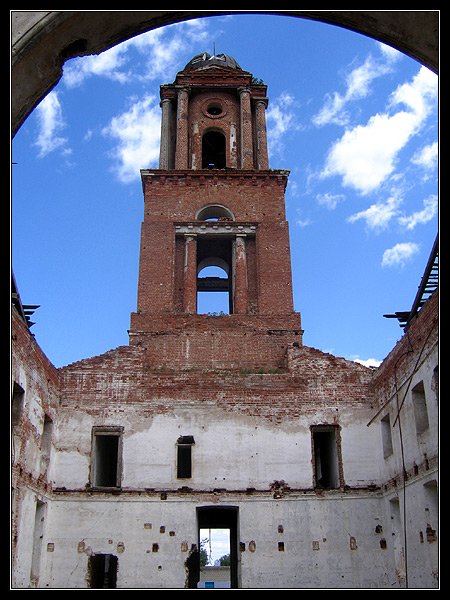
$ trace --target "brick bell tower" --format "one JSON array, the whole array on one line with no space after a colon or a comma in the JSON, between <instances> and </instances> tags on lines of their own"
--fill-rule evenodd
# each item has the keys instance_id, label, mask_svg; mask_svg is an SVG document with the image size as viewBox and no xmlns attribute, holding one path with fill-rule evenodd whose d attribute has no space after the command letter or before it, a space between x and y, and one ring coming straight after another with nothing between
<instances>
[{"instance_id":1,"label":"brick bell tower","mask_svg":"<svg viewBox=\"0 0 450 600\"><path fill-rule=\"evenodd\" d=\"M160 87L162 113L159 169L141 169L145 207L141 238L137 312L132 314L129 335L130 345L141 345L146 353L146 363L154 369L180 369L269 370L286 368L287 346L302 344L300 315L294 312L292 286L288 224L285 219L284 194L289 172L285 170L269 170L265 114L267 104L266 87L241 68L232 57L224 54L214 56L204 53L196 56L178 73L174 82ZM217 316L197 313L197 293L207 290L228 292L229 314ZM220 266L228 276L208 278L199 276L205 266Z\"/></svg>"}]
</instances>

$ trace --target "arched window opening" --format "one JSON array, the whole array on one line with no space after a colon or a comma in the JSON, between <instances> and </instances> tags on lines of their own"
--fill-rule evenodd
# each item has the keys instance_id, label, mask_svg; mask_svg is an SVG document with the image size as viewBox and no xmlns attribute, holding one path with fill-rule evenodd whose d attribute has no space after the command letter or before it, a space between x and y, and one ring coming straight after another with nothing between
<instances>
[{"instance_id":1,"label":"arched window opening","mask_svg":"<svg viewBox=\"0 0 450 600\"><path fill-rule=\"evenodd\" d=\"M202 169L224 169L226 166L226 141L225 136L222 132L215 130L210 130L203 135L202 142Z\"/></svg>"}]
</instances>

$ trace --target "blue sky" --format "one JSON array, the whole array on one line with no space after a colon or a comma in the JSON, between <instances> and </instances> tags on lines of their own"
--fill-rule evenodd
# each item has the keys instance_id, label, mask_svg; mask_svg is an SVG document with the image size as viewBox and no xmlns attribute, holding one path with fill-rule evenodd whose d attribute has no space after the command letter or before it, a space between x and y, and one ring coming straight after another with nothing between
<instances>
[{"instance_id":1,"label":"blue sky","mask_svg":"<svg viewBox=\"0 0 450 600\"><path fill-rule=\"evenodd\" d=\"M136 37L97 56L72 59L66 63L61 81L28 118L12 142L11 262L23 303L42 305L34 314L32 331L42 349L57 367L128 344L129 317L136 309L140 227L144 215L140 168L158 167L160 127L159 85L173 82L176 74L194 55L204 51L231 54L241 66L268 85L267 119L270 167L291 170L285 199L290 231L295 310L301 313L305 344L348 359L380 363L403 333L396 319L384 319L383 314L410 309L438 230L438 77L412 59L372 39L340 28L299 18L255 14L211 17L168 26Z\"/></svg>"}]
</instances>

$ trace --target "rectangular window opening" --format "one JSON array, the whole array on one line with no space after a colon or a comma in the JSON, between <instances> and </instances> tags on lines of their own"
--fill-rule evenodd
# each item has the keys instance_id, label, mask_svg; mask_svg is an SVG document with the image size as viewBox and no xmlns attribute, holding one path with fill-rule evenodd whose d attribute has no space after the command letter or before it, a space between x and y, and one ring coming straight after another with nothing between
<instances>
[{"instance_id":1,"label":"rectangular window opening","mask_svg":"<svg viewBox=\"0 0 450 600\"><path fill-rule=\"evenodd\" d=\"M13 390L11 412L11 421L13 432L19 425L22 413L24 403L24 399L25 393L22 387L16 383L14 383Z\"/></svg>"},{"instance_id":2,"label":"rectangular window opening","mask_svg":"<svg viewBox=\"0 0 450 600\"><path fill-rule=\"evenodd\" d=\"M41 442L41 462L40 460L41 473L46 473L50 462L50 457L52 441L53 426L53 422L51 418L45 413Z\"/></svg>"},{"instance_id":3,"label":"rectangular window opening","mask_svg":"<svg viewBox=\"0 0 450 600\"><path fill-rule=\"evenodd\" d=\"M121 453L121 428L94 428L93 437L92 478L92 483L94 487L120 487Z\"/></svg>"},{"instance_id":4,"label":"rectangular window opening","mask_svg":"<svg viewBox=\"0 0 450 600\"><path fill-rule=\"evenodd\" d=\"M383 445L383 455L385 459L392 455L393 452L392 439L390 420L389 414L386 414L381 420L382 443Z\"/></svg>"},{"instance_id":5,"label":"rectangular window opening","mask_svg":"<svg viewBox=\"0 0 450 600\"><path fill-rule=\"evenodd\" d=\"M314 469L314 484L316 488L335 489L340 487L339 465L338 442L335 426L313 426L312 431L313 459Z\"/></svg>"},{"instance_id":6,"label":"rectangular window opening","mask_svg":"<svg viewBox=\"0 0 450 600\"><path fill-rule=\"evenodd\" d=\"M195 444L193 436L181 436L177 441L177 478L183 479L192 478L192 448L193 444Z\"/></svg>"},{"instance_id":7,"label":"rectangular window opening","mask_svg":"<svg viewBox=\"0 0 450 600\"><path fill-rule=\"evenodd\" d=\"M23 388L14 381L13 392L11 400L11 448L13 464L19 459L21 445L20 424L23 411L25 395Z\"/></svg>"},{"instance_id":8,"label":"rectangular window opening","mask_svg":"<svg viewBox=\"0 0 450 600\"><path fill-rule=\"evenodd\" d=\"M420 434L425 432L429 427L428 414L427 410L426 399L423 381L420 381L412 390L412 400L417 433Z\"/></svg>"}]
</instances>

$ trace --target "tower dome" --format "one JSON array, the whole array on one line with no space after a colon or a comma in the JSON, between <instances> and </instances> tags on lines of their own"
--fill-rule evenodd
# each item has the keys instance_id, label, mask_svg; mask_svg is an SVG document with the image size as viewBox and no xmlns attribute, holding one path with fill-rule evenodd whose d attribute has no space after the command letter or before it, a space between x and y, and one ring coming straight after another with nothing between
<instances>
[{"instance_id":1,"label":"tower dome","mask_svg":"<svg viewBox=\"0 0 450 600\"><path fill-rule=\"evenodd\" d=\"M204 69L213 66L222 66L242 70L241 68L234 58L226 54L220 54L211 56L209 53L204 52L196 55L185 66L184 70L199 69Z\"/></svg>"}]
</instances>

